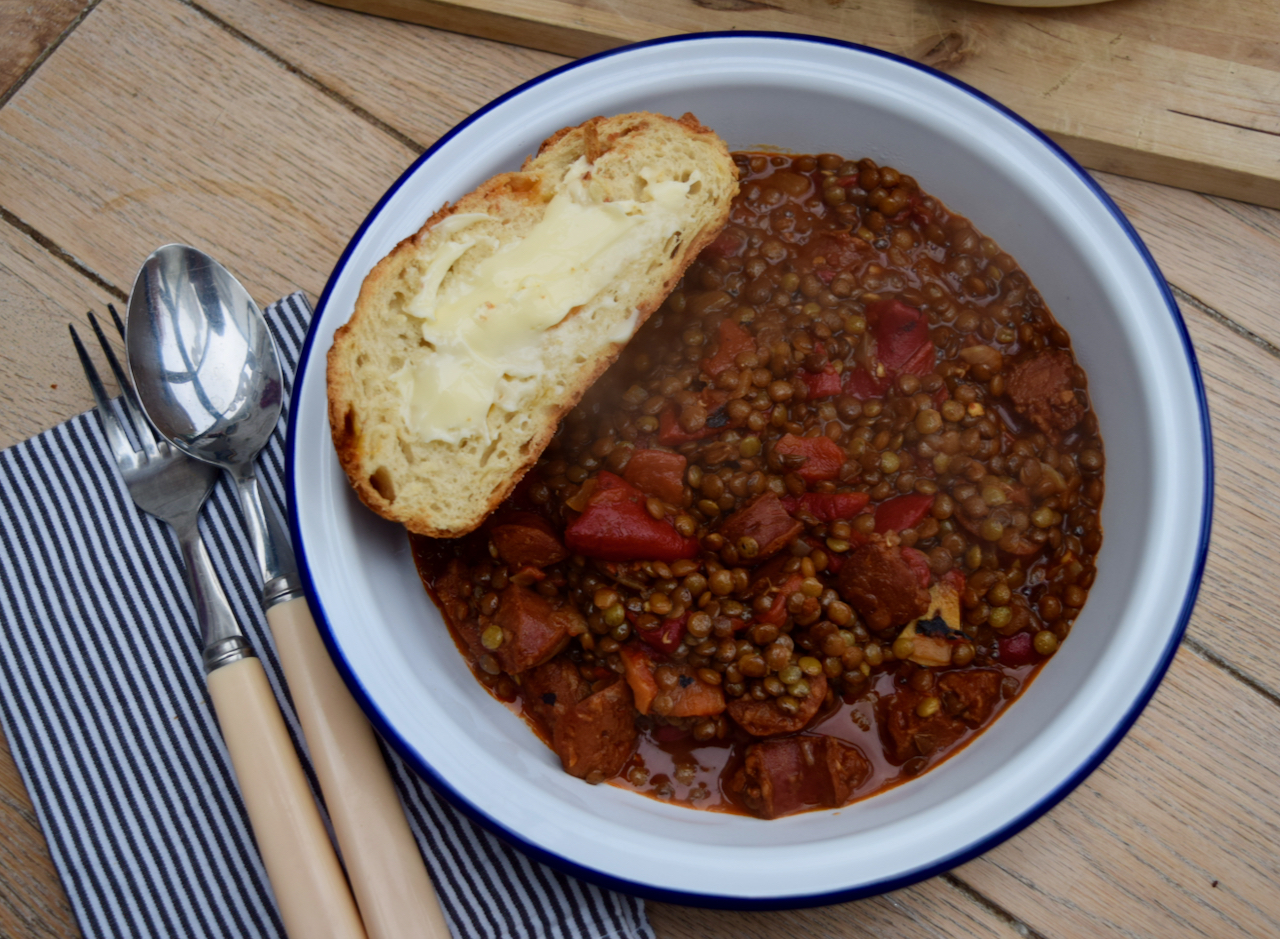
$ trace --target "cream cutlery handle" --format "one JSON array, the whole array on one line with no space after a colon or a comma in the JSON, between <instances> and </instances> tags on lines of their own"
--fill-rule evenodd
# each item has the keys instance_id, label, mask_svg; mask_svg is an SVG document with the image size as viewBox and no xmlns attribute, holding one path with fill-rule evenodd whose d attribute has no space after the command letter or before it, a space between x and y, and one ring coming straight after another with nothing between
<instances>
[{"instance_id":1,"label":"cream cutlery handle","mask_svg":"<svg viewBox=\"0 0 1280 939\"><path fill-rule=\"evenodd\" d=\"M312 759L365 926L371 939L450 939L439 903L416 843L410 831L373 731L333 665L303 597L269 607L267 616Z\"/></svg>"},{"instance_id":2,"label":"cream cutlery handle","mask_svg":"<svg viewBox=\"0 0 1280 939\"><path fill-rule=\"evenodd\" d=\"M365 931L259 659L250 657L219 667L207 675L207 684L248 813L287 933L294 939L365 939Z\"/></svg>"}]
</instances>

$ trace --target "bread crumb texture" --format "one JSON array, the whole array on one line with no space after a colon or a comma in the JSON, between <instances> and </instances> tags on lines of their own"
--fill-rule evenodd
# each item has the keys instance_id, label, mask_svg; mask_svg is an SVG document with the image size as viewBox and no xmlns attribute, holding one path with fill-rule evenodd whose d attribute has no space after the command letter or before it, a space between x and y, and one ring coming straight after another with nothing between
<instances>
[{"instance_id":1,"label":"bread crumb texture","mask_svg":"<svg viewBox=\"0 0 1280 939\"><path fill-rule=\"evenodd\" d=\"M359 498L375 512L423 535L454 538L473 530L511 492L551 439L560 419L617 357L624 344L675 287L687 266L724 226L737 187L736 170L724 142L689 113L677 120L657 114L635 113L591 120L555 133L518 172L499 175L432 216L418 232L402 242L365 277L351 320L337 331L327 360L330 425L340 462Z\"/></svg>"}]
</instances>

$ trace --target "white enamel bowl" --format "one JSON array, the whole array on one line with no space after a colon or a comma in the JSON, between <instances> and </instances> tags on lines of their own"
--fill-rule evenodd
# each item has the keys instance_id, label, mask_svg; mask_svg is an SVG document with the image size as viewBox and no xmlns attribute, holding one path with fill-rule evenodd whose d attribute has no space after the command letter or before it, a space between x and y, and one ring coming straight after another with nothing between
<instances>
[{"instance_id":1,"label":"white enamel bowl","mask_svg":"<svg viewBox=\"0 0 1280 939\"><path fill-rule=\"evenodd\" d=\"M1188 336L1163 279L1137 235L1090 177L1043 136L974 90L901 59L850 45L794 35L718 34L655 42L585 59L532 81L471 116L415 163L377 205L340 260L320 302L301 362L288 440L292 523L316 617L346 678L380 732L439 792L481 824L544 862L601 884L654 898L710 906L784 908L845 900L907 885L986 851L1047 811L1100 763L1145 706L1173 654L1193 605L1208 539L1211 484L1210 436L1203 392ZM562 773L552 752L473 680L416 575L403 531L373 516L352 495L332 450L326 417L325 358L334 330L348 319L364 274L440 206L498 172L517 168L549 133L593 116L643 109L677 115L690 110L737 149L770 146L801 153L836 152L898 166L1016 256L1069 332L1087 374L1109 460L1103 520L1106 536L1090 598L1068 641L1014 707L961 753L915 781L849 807L767 822L670 806L605 785L592 788Z\"/></svg>"}]
</instances>

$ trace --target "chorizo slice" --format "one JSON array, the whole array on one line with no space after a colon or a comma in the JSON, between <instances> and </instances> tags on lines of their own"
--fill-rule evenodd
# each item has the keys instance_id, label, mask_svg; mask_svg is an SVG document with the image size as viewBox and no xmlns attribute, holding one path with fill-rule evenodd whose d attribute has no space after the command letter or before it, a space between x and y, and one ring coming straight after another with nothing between
<instances>
[{"instance_id":1,"label":"chorizo slice","mask_svg":"<svg viewBox=\"0 0 1280 939\"><path fill-rule=\"evenodd\" d=\"M502 631L502 641L493 653L502 669L510 674L518 674L549 660L563 650L570 638L570 626L582 617L571 605L557 608L547 599L533 590L512 582L499 594L499 604L494 616L494 622Z\"/></svg>"},{"instance_id":2,"label":"chorizo slice","mask_svg":"<svg viewBox=\"0 0 1280 939\"><path fill-rule=\"evenodd\" d=\"M749 810L761 817L772 819L817 806L834 808L845 804L871 773L870 764L857 747L830 736L795 736L755 743L747 748L743 767L736 775L731 785Z\"/></svg>"},{"instance_id":3,"label":"chorizo slice","mask_svg":"<svg viewBox=\"0 0 1280 939\"><path fill-rule=\"evenodd\" d=\"M1006 375L1005 389L1016 410L1029 419L1042 433L1055 438L1075 428L1087 409L1074 388L1073 376L1075 364L1070 353L1064 350L1055 350L1041 353L1016 364Z\"/></svg>"},{"instance_id":4,"label":"chorizo slice","mask_svg":"<svg viewBox=\"0 0 1280 939\"><path fill-rule=\"evenodd\" d=\"M523 677L522 685L524 708L537 722L545 734L546 739L551 739L559 716L590 694L589 687L582 677L576 665L562 654L529 670Z\"/></svg>"},{"instance_id":5,"label":"chorizo slice","mask_svg":"<svg viewBox=\"0 0 1280 939\"><path fill-rule=\"evenodd\" d=\"M519 512L505 517L491 528L489 535L499 558L514 570L529 567L540 569L563 560L569 556L550 523L532 512Z\"/></svg>"},{"instance_id":6,"label":"chorizo slice","mask_svg":"<svg viewBox=\"0 0 1280 939\"><path fill-rule=\"evenodd\" d=\"M903 625L925 614L929 607L930 597L928 590L922 585L915 567L905 558L900 548L879 542L872 542L858 548L848 556L837 575L836 586L839 593L866 621L869 628L879 631Z\"/></svg>"},{"instance_id":7,"label":"chorizo slice","mask_svg":"<svg viewBox=\"0 0 1280 939\"><path fill-rule=\"evenodd\" d=\"M938 678L937 685L943 704L943 709L974 727L981 726L988 721L1001 697L1002 674L995 669L969 669L962 671L948 672Z\"/></svg>"},{"instance_id":8,"label":"chorizo slice","mask_svg":"<svg viewBox=\"0 0 1280 939\"><path fill-rule=\"evenodd\" d=\"M926 695L904 689L882 700L883 713L882 728L887 756L898 765L918 756L927 757L959 740L968 729L962 721L942 710L927 718L920 717L916 708Z\"/></svg>"},{"instance_id":9,"label":"chorizo slice","mask_svg":"<svg viewBox=\"0 0 1280 939\"><path fill-rule=\"evenodd\" d=\"M687 460L683 455L669 451L652 449L634 451L623 472L623 478L644 492L675 506L681 506L684 496L684 482Z\"/></svg>"},{"instance_id":10,"label":"chorizo slice","mask_svg":"<svg viewBox=\"0 0 1280 939\"><path fill-rule=\"evenodd\" d=\"M631 691L627 682L620 680L565 709L557 718L552 738L552 748L560 758L565 772L594 783L618 775L635 748L637 737Z\"/></svg>"}]
</instances>

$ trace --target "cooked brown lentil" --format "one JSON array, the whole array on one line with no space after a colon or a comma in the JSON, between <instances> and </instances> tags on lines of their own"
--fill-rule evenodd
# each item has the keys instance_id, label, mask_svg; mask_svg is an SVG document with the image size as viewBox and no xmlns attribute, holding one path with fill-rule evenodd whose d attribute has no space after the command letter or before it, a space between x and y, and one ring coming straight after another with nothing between
<instances>
[{"instance_id":1,"label":"cooked brown lentil","mask_svg":"<svg viewBox=\"0 0 1280 939\"><path fill-rule=\"evenodd\" d=\"M769 758L748 759L754 744L835 738L859 772L848 797L867 796L935 766L987 726L1058 649L1088 597L1101 540L1104 449L1069 339L1015 260L895 168L828 154L806 157L737 153L742 186L728 224L604 377L563 422L555 438L511 500L482 531L453 543L413 538L420 569L481 682L522 711L552 745L557 694L526 699L531 674L512 666L514 636L501 599L525 588L569 624L553 653L589 695L626 680L640 741L611 780L640 792L700 808L779 815L752 786ZM635 494L649 548L627 557L578 531L606 491ZM558 552L522 560L493 533L521 512L537 514ZM878 564L887 570L878 591L903 602L887 613L859 580ZM954 622L937 602L954 597Z\"/></svg>"}]
</instances>

